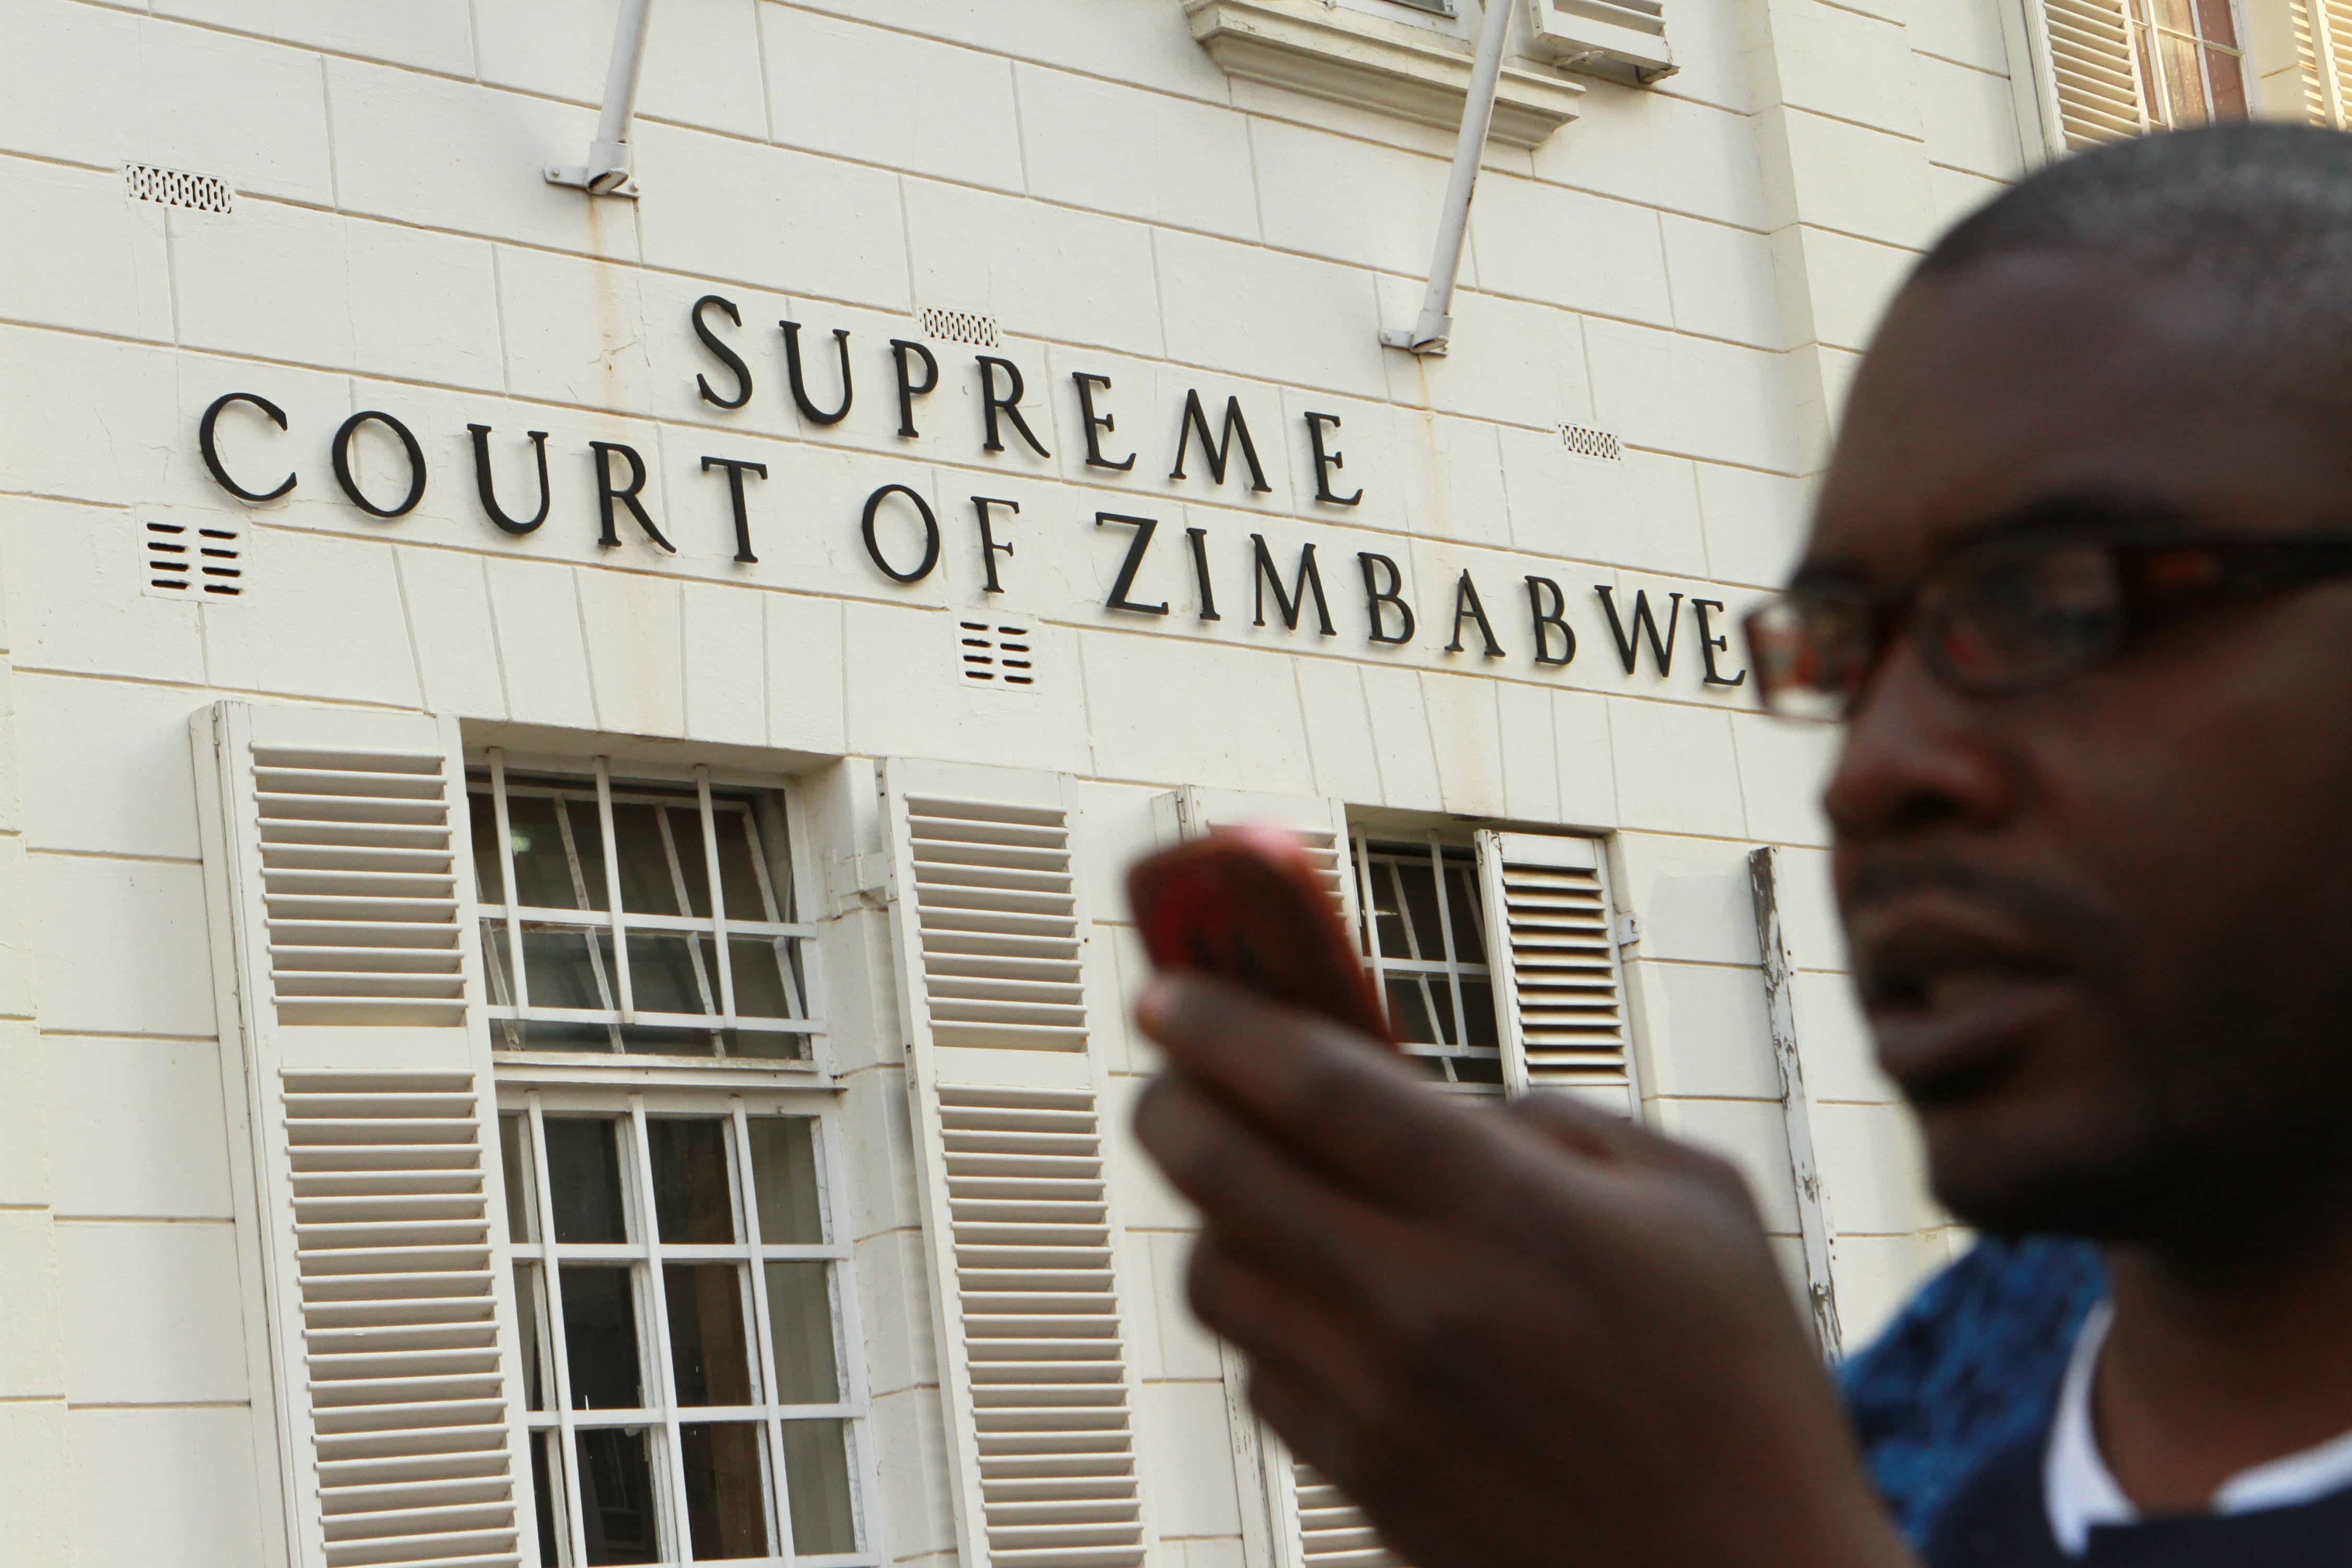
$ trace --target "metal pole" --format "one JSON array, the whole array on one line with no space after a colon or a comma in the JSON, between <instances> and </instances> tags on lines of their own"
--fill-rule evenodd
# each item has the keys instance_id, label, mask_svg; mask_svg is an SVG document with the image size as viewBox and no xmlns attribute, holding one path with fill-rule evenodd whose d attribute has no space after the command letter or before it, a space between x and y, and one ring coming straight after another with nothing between
<instances>
[{"instance_id":1,"label":"metal pole","mask_svg":"<svg viewBox=\"0 0 2352 1568\"><path fill-rule=\"evenodd\" d=\"M591 195L633 196L637 193L633 179L628 135L635 110L649 25L651 0L622 0L597 131L585 165L548 165L543 173L548 182L584 189Z\"/></svg>"},{"instance_id":2,"label":"metal pole","mask_svg":"<svg viewBox=\"0 0 2352 1568\"><path fill-rule=\"evenodd\" d=\"M1490 129L1515 0L1486 0L1475 62L1467 91L1426 292L1418 320L1411 331L1382 331L1382 343L1420 354L1443 354L1448 352L1452 324L1450 307L1458 274L1475 188Z\"/></svg>"}]
</instances>

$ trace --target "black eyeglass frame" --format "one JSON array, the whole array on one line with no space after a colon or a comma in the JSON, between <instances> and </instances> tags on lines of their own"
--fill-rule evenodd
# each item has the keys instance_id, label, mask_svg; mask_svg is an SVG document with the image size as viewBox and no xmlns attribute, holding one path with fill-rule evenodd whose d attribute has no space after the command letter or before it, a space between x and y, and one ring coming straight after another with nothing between
<instances>
[{"instance_id":1,"label":"black eyeglass frame","mask_svg":"<svg viewBox=\"0 0 2352 1568\"><path fill-rule=\"evenodd\" d=\"M2007 557L2089 547L2103 551L2120 592L2119 616L2109 636L2049 665L2008 679L1974 677L1956 665L1938 637L1918 638L1922 660L1947 687L1969 696L1997 697L2045 689L2115 658L2160 620L2187 610L2256 600L2352 574L2352 532L2253 536L2141 527L2126 530L2054 529L2045 524L1977 535L1949 549L1911 584L1877 590L1857 583L1800 584L1743 617L1742 627L1761 701L1768 710L1780 710L1779 693L1794 688L1762 646L1759 628L1767 616L1795 605L1841 610L1859 623L1858 658L1841 658L1843 681L1835 690L1816 683L1809 688L1837 703L1837 720L1849 718L1895 640L1916 624L1933 617L1939 589L1952 591L1987 563Z\"/></svg>"}]
</instances>

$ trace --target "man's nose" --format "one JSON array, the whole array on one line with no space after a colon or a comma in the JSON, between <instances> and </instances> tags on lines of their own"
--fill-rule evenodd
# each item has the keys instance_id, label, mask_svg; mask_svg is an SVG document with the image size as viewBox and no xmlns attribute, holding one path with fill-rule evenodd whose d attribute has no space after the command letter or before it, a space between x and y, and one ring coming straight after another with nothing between
<instances>
[{"instance_id":1,"label":"man's nose","mask_svg":"<svg viewBox=\"0 0 2352 1568\"><path fill-rule=\"evenodd\" d=\"M1980 700L1954 691L1927 668L1915 637L1906 632L1891 646L1849 722L1840 758L1823 794L1824 811L1841 837L1857 840L1899 837L1940 826L1990 826L2004 818L2016 805L2017 783Z\"/></svg>"}]
</instances>

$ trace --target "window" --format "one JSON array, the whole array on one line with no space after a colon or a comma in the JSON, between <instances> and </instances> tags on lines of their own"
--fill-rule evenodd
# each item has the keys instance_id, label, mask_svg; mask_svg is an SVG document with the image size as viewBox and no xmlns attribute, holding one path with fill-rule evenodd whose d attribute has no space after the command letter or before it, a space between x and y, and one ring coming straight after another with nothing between
<instances>
[{"instance_id":1,"label":"window","mask_svg":"<svg viewBox=\"0 0 2352 1568\"><path fill-rule=\"evenodd\" d=\"M2043 0L2042 10L2051 89L2064 146L2071 150L2148 131L2246 118L2249 111L2248 72L2242 26L2232 0Z\"/></svg>"},{"instance_id":2,"label":"window","mask_svg":"<svg viewBox=\"0 0 2352 1568\"><path fill-rule=\"evenodd\" d=\"M2150 128L2178 128L2247 117L2248 103L2242 51L2231 0L2129 0L2133 35L2143 87L2144 114Z\"/></svg>"},{"instance_id":3,"label":"window","mask_svg":"<svg viewBox=\"0 0 2352 1568\"><path fill-rule=\"evenodd\" d=\"M690 785L615 782L600 758L592 777L510 773L498 753L468 777L494 1043L501 1050L653 1054L754 1060L767 1065L810 1060L813 1033L803 947L814 930L796 922L782 799L773 792L713 791L706 773Z\"/></svg>"},{"instance_id":4,"label":"window","mask_svg":"<svg viewBox=\"0 0 2352 1568\"><path fill-rule=\"evenodd\" d=\"M1365 952L1401 1044L1441 1082L1500 1088L1504 1080L1493 978L1487 959L1485 916L1477 860L1471 847L1425 839L1373 838L1360 831L1354 845Z\"/></svg>"},{"instance_id":5,"label":"window","mask_svg":"<svg viewBox=\"0 0 2352 1568\"><path fill-rule=\"evenodd\" d=\"M759 1560L840 1567L876 1563L860 1519L857 1452L865 1413L844 1327L846 1247L836 1239L821 1121L742 1104L509 1088L499 1121L536 1521L542 1562L555 1565Z\"/></svg>"}]
</instances>

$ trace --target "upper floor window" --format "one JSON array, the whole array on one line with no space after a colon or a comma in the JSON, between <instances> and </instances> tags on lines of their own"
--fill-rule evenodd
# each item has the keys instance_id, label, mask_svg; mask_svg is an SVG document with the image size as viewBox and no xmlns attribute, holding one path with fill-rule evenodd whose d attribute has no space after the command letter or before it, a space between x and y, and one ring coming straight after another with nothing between
<instances>
[{"instance_id":1,"label":"upper floor window","mask_svg":"<svg viewBox=\"0 0 2352 1568\"><path fill-rule=\"evenodd\" d=\"M2248 117L2248 99L2242 47L2231 0L2130 0L2132 29L2143 87L2145 117L2152 128L2172 129Z\"/></svg>"},{"instance_id":2,"label":"upper floor window","mask_svg":"<svg viewBox=\"0 0 2352 1568\"><path fill-rule=\"evenodd\" d=\"M1364 921L1363 947L1403 1049L1443 1082L1500 1088L1504 1082L1494 983L1486 943L1486 921L1477 861L1471 847L1437 841L1373 838L1360 832L1353 847Z\"/></svg>"},{"instance_id":3,"label":"upper floor window","mask_svg":"<svg viewBox=\"0 0 2352 1568\"><path fill-rule=\"evenodd\" d=\"M601 758L590 776L510 773L497 757L468 779L494 1046L503 1050L624 1053L807 1062L813 1025L803 949L814 929L797 922L783 800L778 792L715 791L705 777L687 785L615 781Z\"/></svg>"}]
</instances>

